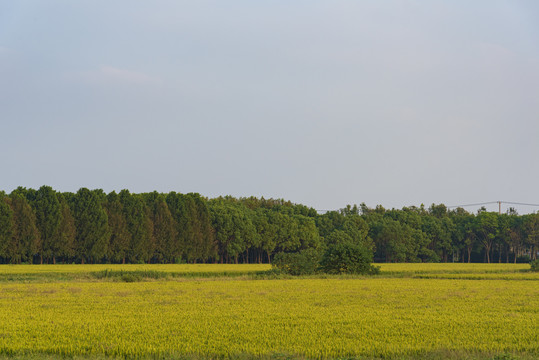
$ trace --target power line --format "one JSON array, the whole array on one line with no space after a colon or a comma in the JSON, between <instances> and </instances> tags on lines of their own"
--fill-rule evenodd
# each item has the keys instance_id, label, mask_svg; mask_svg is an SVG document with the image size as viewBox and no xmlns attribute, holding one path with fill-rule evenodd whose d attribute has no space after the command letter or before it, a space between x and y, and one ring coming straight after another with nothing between
<instances>
[{"instance_id":1,"label":"power line","mask_svg":"<svg viewBox=\"0 0 539 360\"><path fill-rule=\"evenodd\" d=\"M472 206L488 205L491 204L497 204L500 202L496 201L493 201L489 202L477 203L471 204L457 205L451 206L447 206L447 208L467 207Z\"/></svg>"},{"instance_id":2,"label":"power line","mask_svg":"<svg viewBox=\"0 0 539 360\"><path fill-rule=\"evenodd\" d=\"M526 203L512 202L502 201L502 203L508 204L519 205L528 206L539 207L539 204L532 204Z\"/></svg>"},{"instance_id":3,"label":"power line","mask_svg":"<svg viewBox=\"0 0 539 360\"><path fill-rule=\"evenodd\" d=\"M460 207L465 208L463 207L479 206L497 204L501 206L501 204L517 205L526 206L539 207L539 204L524 203L507 201L490 201L488 202L477 203L465 204L459 205L447 206L448 210L450 208L456 208ZM319 209L321 210L316 210L317 212L322 213L334 211L339 211L337 210L325 210Z\"/></svg>"},{"instance_id":4,"label":"power line","mask_svg":"<svg viewBox=\"0 0 539 360\"><path fill-rule=\"evenodd\" d=\"M471 204L448 206L447 208L465 207L474 206L486 205L495 204L506 204L515 205L530 206L539 207L539 204L523 203L518 202L502 201L490 201L492 202L487 202Z\"/></svg>"}]
</instances>

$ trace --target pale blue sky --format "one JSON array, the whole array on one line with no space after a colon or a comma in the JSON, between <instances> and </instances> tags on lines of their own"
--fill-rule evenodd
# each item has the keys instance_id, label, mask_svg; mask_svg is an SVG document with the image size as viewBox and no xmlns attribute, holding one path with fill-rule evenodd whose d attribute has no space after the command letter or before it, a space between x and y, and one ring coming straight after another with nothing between
<instances>
[{"instance_id":1,"label":"pale blue sky","mask_svg":"<svg viewBox=\"0 0 539 360\"><path fill-rule=\"evenodd\" d=\"M351 202L396 207L443 202L448 205L498 200L539 203L539 3L535 1L212 1L0 1L0 121L2 133L0 145L0 188L8 192L20 185L36 188L46 183L61 191L75 191L82 186L110 190L199 192L210 197L222 195L280 197L321 209L337 209Z\"/></svg>"}]
</instances>

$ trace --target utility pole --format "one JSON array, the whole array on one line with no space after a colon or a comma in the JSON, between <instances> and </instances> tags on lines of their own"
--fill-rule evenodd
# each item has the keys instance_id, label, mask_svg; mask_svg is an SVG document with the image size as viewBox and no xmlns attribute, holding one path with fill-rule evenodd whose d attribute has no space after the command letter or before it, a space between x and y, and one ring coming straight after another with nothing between
<instances>
[{"instance_id":1,"label":"utility pole","mask_svg":"<svg viewBox=\"0 0 539 360\"><path fill-rule=\"evenodd\" d=\"M501 203L503 202L499 201L498 200L499 210L499 215L501 215Z\"/></svg>"}]
</instances>

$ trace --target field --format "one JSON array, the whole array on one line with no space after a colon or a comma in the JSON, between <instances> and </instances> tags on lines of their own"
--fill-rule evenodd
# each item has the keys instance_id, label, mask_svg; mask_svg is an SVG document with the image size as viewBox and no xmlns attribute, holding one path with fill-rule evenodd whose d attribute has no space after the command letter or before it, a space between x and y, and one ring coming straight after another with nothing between
<instances>
[{"instance_id":1,"label":"field","mask_svg":"<svg viewBox=\"0 0 539 360\"><path fill-rule=\"evenodd\" d=\"M270 267L262 265L86 265L0 266L0 352L4 357L53 358L60 356L150 358L352 358L507 359L533 359L539 357L539 276L527 271L528 265L493 264L382 264L382 275L375 277L346 277L272 278L260 274Z\"/></svg>"}]
</instances>

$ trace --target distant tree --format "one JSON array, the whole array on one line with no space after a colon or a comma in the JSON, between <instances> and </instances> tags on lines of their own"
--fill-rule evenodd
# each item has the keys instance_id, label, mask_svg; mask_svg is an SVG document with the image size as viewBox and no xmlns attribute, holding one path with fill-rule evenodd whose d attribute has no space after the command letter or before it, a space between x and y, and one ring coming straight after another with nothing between
<instances>
[{"instance_id":1,"label":"distant tree","mask_svg":"<svg viewBox=\"0 0 539 360\"><path fill-rule=\"evenodd\" d=\"M270 210L263 208L258 208L255 212L252 218L253 225L255 226L256 232L259 236L260 242L260 251L266 254L268 263L271 263L271 259L275 249L277 245L277 226L274 221L271 221L271 217L276 215L276 213ZM260 255L259 257L259 263L260 261Z\"/></svg>"},{"instance_id":2,"label":"distant tree","mask_svg":"<svg viewBox=\"0 0 539 360\"><path fill-rule=\"evenodd\" d=\"M36 224L41 236L42 242L42 248L40 252L40 262L43 263L43 257L47 258L47 261L57 253L59 245L58 242L58 233L61 221L61 207L56 192L49 186L43 185L35 194L34 200L31 204L36 214Z\"/></svg>"},{"instance_id":3,"label":"distant tree","mask_svg":"<svg viewBox=\"0 0 539 360\"><path fill-rule=\"evenodd\" d=\"M314 274L320 271L320 262L322 258L322 254L319 249L309 248L297 252L289 253L282 252L275 255L273 267L288 274L297 276L300 275L309 275Z\"/></svg>"},{"instance_id":4,"label":"distant tree","mask_svg":"<svg viewBox=\"0 0 539 360\"><path fill-rule=\"evenodd\" d=\"M466 259L469 264L471 260L471 255L473 250L477 245L477 236L474 215L466 212L461 211L457 213L453 216L453 220L455 224L454 237L455 241L457 242L456 246L461 248L464 253L462 257L463 261Z\"/></svg>"},{"instance_id":5,"label":"distant tree","mask_svg":"<svg viewBox=\"0 0 539 360\"><path fill-rule=\"evenodd\" d=\"M217 246L215 238L214 230L212 226L211 216L207 200L203 198L198 194L190 194L193 198L196 205L198 221L198 230L197 230L201 237L201 241L198 248L198 258L205 261L210 258L215 258L217 255Z\"/></svg>"},{"instance_id":6,"label":"distant tree","mask_svg":"<svg viewBox=\"0 0 539 360\"><path fill-rule=\"evenodd\" d=\"M53 263L56 263L56 255L67 258L75 256L76 250L76 230L75 221L68 204L64 197L60 194L57 195L60 203L61 219L58 231L55 251L53 255Z\"/></svg>"},{"instance_id":7,"label":"distant tree","mask_svg":"<svg viewBox=\"0 0 539 360\"><path fill-rule=\"evenodd\" d=\"M122 204L124 214L130 234L130 244L128 252L128 256L131 262L149 262L153 253L154 244L153 233L153 224L150 217L149 211L142 197L135 195L131 195L128 190L123 190L119 193L120 201Z\"/></svg>"},{"instance_id":8,"label":"distant tree","mask_svg":"<svg viewBox=\"0 0 539 360\"><path fill-rule=\"evenodd\" d=\"M13 253L10 251L9 246L12 245L15 226L13 216L13 211L8 203L6 196L0 191L0 258L9 259L13 258Z\"/></svg>"},{"instance_id":9,"label":"distant tree","mask_svg":"<svg viewBox=\"0 0 539 360\"><path fill-rule=\"evenodd\" d=\"M235 205L229 202L221 200L210 202L210 211L212 219L212 224L215 231L215 235L217 242L219 255L221 262L230 262L230 259L234 259L234 263L238 263L238 259L240 254L246 251L249 237L255 236L256 229L251 220L242 209L247 209L242 205Z\"/></svg>"},{"instance_id":10,"label":"distant tree","mask_svg":"<svg viewBox=\"0 0 539 360\"><path fill-rule=\"evenodd\" d=\"M379 272L378 268L377 268L372 265L373 255L372 251L361 244L348 241L342 239L342 241L338 241L330 245L324 254L321 263L321 267L324 272L332 274L375 274Z\"/></svg>"},{"instance_id":11,"label":"distant tree","mask_svg":"<svg viewBox=\"0 0 539 360\"><path fill-rule=\"evenodd\" d=\"M537 252L539 248L539 212L534 214L529 214L525 216L523 220L524 224L524 227L526 235L525 242L529 246L530 252L530 260L537 260Z\"/></svg>"},{"instance_id":12,"label":"distant tree","mask_svg":"<svg viewBox=\"0 0 539 360\"><path fill-rule=\"evenodd\" d=\"M23 261L30 262L33 260L33 256L37 254L41 245L41 241L38 229L37 228L35 215L27 199L20 192L12 192L10 195L10 204L13 211L14 228L13 235L13 245L11 245L11 251L16 254L17 262Z\"/></svg>"},{"instance_id":13,"label":"distant tree","mask_svg":"<svg viewBox=\"0 0 539 360\"><path fill-rule=\"evenodd\" d=\"M115 262L120 262L125 263L131 239L124 213L122 204L117 193L114 191L107 195L107 200L105 206L104 206L107 213L110 238L108 249L109 249L108 256L109 259Z\"/></svg>"},{"instance_id":14,"label":"distant tree","mask_svg":"<svg viewBox=\"0 0 539 360\"><path fill-rule=\"evenodd\" d=\"M390 218L385 218L372 225L373 231L373 238L375 242L378 257L385 260L387 262L394 262L417 261L418 252L419 250L414 236L416 232L411 227Z\"/></svg>"},{"instance_id":15,"label":"distant tree","mask_svg":"<svg viewBox=\"0 0 539 360\"><path fill-rule=\"evenodd\" d=\"M486 258L488 263L490 263L490 254L492 249L492 245L497 235L498 221L498 214L491 212L481 211L475 218L475 223L476 233L478 237L483 245L485 252Z\"/></svg>"},{"instance_id":16,"label":"distant tree","mask_svg":"<svg viewBox=\"0 0 539 360\"><path fill-rule=\"evenodd\" d=\"M183 242L183 236L179 236L185 233L186 222L187 218L185 215L184 196L181 194L175 192L171 192L166 195L166 202L170 212L175 222L176 226L176 236L169 244L169 250L168 250L170 258L175 260L177 259L181 259L185 248L185 244Z\"/></svg>"},{"instance_id":17,"label":"distant tree","mask_svg":"<svg viewBox=\"0 0 539 360\"><path fill-rule=\"evenodd\" d=\"M109 232L107 215L101 204L101 199L96 193L82 187L76 194L74 201L74 215L76 227L76 238L77 252L81 259L82 264L86 261L94 263L100 260L106 256L108 249L108 244L110 236Z\"/></svg>"},{"instance_id":18,"label":"distant tree","mask_svg":"<svg viewBox=\"0 0 539 360\"><path fill-rule=\"evenodd\" d=\"M497 235L495 239L495 246L498 251L498 263L501 263L502 259L502 255L505 251L506 258L506 262L509 262L509 249L511 242L511 216L507 214L499 214L498 217L498 224Z\"/></svg>"},{"instance_id":19,"label":"distant tree","mask_svg":"<svg viewBox=\"0 0 539 360\"><path fill-rule=\"evenodd\" d=\"M518 254L520 250L523 246L524 231L523 224L523 218L519 216L513 215L509 215L510 220L509 235L509 245L513 252L513 262L516 263Z\"/></svg>"},{"instance_id":20,"label":"distant tree","mask_svg":"<svg viewBox=\"0 0 539 360\"><path fill-rule=\"evenodd\" d=\"M173 262L175 257L171 256L171 250L173 247L172 242L176 240L177 236L177 226L163 195L156 192L154 192L146 195L146 200L150 213L151 220L153 224L153 237L155 240L154 257L156 261L161 263L166 262Z\"/></svg>"}]
</instances>

